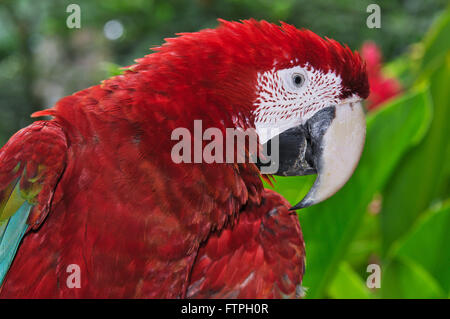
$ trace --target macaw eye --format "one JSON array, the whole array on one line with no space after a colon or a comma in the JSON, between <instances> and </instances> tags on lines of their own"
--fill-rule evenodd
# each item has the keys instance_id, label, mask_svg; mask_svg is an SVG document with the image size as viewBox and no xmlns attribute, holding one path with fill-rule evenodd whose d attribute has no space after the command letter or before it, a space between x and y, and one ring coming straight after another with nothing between
<instances>
[{"instance_id":1,"label":"macaw eye","mask_svg":"<svg viewBox=\"0 0 450 319\"><path fill-rule=\"evenodd\" d=\"M294 73L292 76L292 80L293 84L295 87L299 88L304 84L305 80L305 79L303 75L298 73Z\"/></svg>"}]
</instances>

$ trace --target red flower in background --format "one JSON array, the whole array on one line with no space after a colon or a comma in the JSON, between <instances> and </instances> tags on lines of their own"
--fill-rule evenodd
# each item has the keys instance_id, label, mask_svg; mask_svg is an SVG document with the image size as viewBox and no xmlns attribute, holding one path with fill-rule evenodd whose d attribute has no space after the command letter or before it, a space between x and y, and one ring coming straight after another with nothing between
<instances>
[{"instance_id":1,"label":"red flower in background","mask_svg":"<svg viewBox=\"0 0 450 319\"><path fill-rule=\"evenodd\" d=\"M370 94L366 101L366 106L369 111L377 109L379 105L380 105L387 100L399 94L403 90L397 79L384 76L381 71L382 61L382 55L378 46L373 42L365 42L362 47L361 52L362 57L366 61L370 90Z\"/></svg>"}]
</instances>

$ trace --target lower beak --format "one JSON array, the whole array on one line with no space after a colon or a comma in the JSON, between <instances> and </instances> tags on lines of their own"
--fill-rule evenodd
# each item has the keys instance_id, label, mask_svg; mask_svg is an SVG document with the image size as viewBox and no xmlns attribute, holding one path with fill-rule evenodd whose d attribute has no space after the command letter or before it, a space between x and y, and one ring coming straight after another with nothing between
<instances>
[{"instance_id":1,"label":"lower beak","mask_svg":"<svg viewBox=\"0 0 450 319\"><path fill-rule=\"evenodd\" d=\"M278 136L279 159L278 171L274 175L295 176L317 174L317 178L309 192L297 205L293 206L291 210L303 208L316 204L328 198L337 192L346 183L353 173L359 161L364 146L366 127L365 115L361 103L357 102L327 107L319 111L303 124L285 131ZM270 140L265 144L271 144Z\"/></svg>"}]
</instances>

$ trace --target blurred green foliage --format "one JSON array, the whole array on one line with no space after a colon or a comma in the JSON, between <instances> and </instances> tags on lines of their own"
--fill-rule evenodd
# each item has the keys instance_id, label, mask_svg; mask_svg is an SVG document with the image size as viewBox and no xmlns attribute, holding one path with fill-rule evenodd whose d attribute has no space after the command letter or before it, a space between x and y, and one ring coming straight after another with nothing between
<instances>
[{"instance_id":1,"label":"blurred green foliage","mask_svg":"<svg viewBox=\"0 0 450 319\"><path fill-rule=\"evenodd\" d=\"M0 146L15 132L30 123L29 114L36 110L52 106L58 99L120 72L118 67L132 64L134 59L149 53L149 48L161 44L164 38L179 33L217 26L217 18L232 19L255 18L276 22L282 20L348 44L357 49L365 40L372 40L380 46L388 63L383 71L399 78L407 89L405 95L391 101L369 116L366 145L360 164L348 184L332 198L319 205L299 211L307 249L307 267L303 285L309 288L307 298L380 298L384 297L405 298L447 298L450 294L450 250L446 245L450 238L450 159L449 131L450 105L450 40L450 14L448 9L443 13L447 0L377 1L381 8L381 29L366 28L367 6L374 1L238 0L144 0L60 1L2 0L0 6ZM275 188L294 204L304 196L314 181L314 175L295 178L278 178ZM368 289L366 285L367 267L371 263L381 264L382 282L380 289ZM81 29L66 28L66 6L75 2L81 6ZM118 20L124 28L124 34L117 40L108 40L104 34L105 22Z\"/></svg>"}]
</instances>

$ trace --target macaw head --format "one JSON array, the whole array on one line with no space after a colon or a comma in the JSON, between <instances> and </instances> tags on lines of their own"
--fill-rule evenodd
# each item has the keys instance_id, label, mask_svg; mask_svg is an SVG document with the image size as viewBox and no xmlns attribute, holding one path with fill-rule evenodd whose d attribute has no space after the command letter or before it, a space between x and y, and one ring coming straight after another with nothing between
<instances>
[{"instance_id":1,"label":"macaw head","mask_svg":"<svg viewBox=\"0 0 450 319\"><path fill-rule=\"evenodd\" d=\"M276 57L272 67L257 73L257 95L254 102L255 126L261 142L273 150L274 138L277 139L279 156L278 170L275 175L293 176L317 174L316 181L305 198L291 209L307 207L322 201L333 195L348 181L356 167L362 152L365 138L365 115L360 101L368 97L369 89L365 66L358 54L332 40L325 40L310 31L297 29L284 23L275 37L284 37L286 42L292 44Z\"/></svg>"},{"instance_id":2,"label":"macaw head","mask_svg":"<svg viewBox=\"0 0 450 319\"><path fill-rule=\"evenodd\" d=\"M153 68L150 87L156 92L160 92L162 100L170 97L172 113L178 112L178 125L193 118L204 119L210 123L220 118L220 125L230 125L246 128L254 128L262 145L273 148L274 140L278 141L279 151L277 175L290 176L317 174L316 181L307 195L294 209L310 206L326 199L339 190L351 176L359 160L365 140L365 118L361 102L370 93L365 66L359 54L331 39L323 39L309 30L299 30L283 22L280 26L263 21L247 20L240 22L231 22L220 20L221 24L218 28L183 34L179 38L167 39L167 43L156 49L157 53L146 56L132 72L142 68ZM175 109L178 104L191 105L187 108Z\"/></svg>"}]
</instances>

